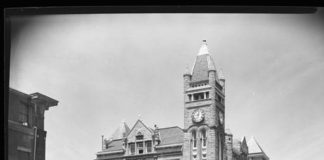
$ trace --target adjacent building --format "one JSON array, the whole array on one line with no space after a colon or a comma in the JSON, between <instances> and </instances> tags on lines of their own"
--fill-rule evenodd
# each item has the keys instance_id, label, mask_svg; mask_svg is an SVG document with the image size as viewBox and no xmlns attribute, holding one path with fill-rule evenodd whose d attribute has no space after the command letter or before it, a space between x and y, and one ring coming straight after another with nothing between
<instances>
[{"instance_id":1,"label":"adjacent building","mask_svg":"<svg viewBox=\"0 0 324 160\"><path fill-rule=\"evenodd\" d=\"M8 160L45 160L45 153L46 133L47 133L44 129L44 112L50 108L50 107L57 106L58 101L40 93L27 94L11 88L9 89L8 114Z\"/></svg>"},{"instance_id":2,"label":"adjacent building","mask_svg":"<svg viewBox=\"0 0 324 160\"><path fill-rule=\"evenodd\" d=\"M249 146L244 137L240 139L233 138L232 133L228 130L225 131L225 79L220 70L217 70L212 57L209 52L206 41L204 40L199 51L191 70L187 69L183 75L184 83L184 128L176 126L164 128L159 128L155 126L151 128L147 126L139 119L131 129L123 122L110 138L102 140L102 150L97 153L96 160L249 160L267 160L263 154L249 152Z\"/></svg>"}]
</instances>

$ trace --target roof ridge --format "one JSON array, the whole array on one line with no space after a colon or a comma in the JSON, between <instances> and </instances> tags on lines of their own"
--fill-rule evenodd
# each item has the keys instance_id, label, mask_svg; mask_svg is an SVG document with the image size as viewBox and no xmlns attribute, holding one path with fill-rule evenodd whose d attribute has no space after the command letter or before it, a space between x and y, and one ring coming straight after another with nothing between
<instances>
[{"instance_id":1,"label":"roof ridge","mask_svg":"<svg viewBox=\"0 0 324 160\"><path fill-rule=\"evenodd\" d=\"M178 126L172 126L170 127L158 128L159 130L162 129L177 128L178 128L182 130L183 129Z\"/></svg>"}]
</instances>

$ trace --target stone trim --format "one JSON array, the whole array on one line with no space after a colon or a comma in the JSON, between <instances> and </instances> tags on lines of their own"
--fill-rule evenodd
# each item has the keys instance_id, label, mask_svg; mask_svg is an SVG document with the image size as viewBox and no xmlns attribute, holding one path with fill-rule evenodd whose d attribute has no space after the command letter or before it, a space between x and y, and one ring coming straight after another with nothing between
<instances>
[{"instance_id":1,"label":"stone trim","mask_svg":"<svg viewBox=\"0 0 324 160\"><path fill-rule=\"evenodd\" d=\"M17 146L17 150L25 152L27 152L31 153L31 149L25 147L19 146Z\"/></svg>"},{"instance_id":2,"label":"stone trim","mask_svg":"<svg viewBox=\"0 0 324 160\"><path fill-rule=\"evenodd\" d=\"M125 151L122 149L119 150L113 151L106 151L98 152L97 155L111 154L114 153L121 153Z\"/></svg>"},{"instance_id":3,"label":"stone trim","mask_svg":"<svg viewBox=\"0 0 324 160\"><path fill-rule=\"evenodd\" d=\"M175 144L171 144L159 146L155 146L155 148L161 148L172 147L181 146L184 144L182 143L179 143Z\"/></svg>"}]
</instances>

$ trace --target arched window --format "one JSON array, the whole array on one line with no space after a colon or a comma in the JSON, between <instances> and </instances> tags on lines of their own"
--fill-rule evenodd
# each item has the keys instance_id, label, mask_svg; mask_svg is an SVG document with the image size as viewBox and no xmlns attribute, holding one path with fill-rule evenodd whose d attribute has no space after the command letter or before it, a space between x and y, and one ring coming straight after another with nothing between
<instances>
[{"instance_id":1,"label":"arched window","mask_svg":"<svg viewBox=\"0 0 324 160\"><path fill-rule=\"evenodd\" d=\"M218 134L218 138L219 152L219 159L222 159L223 155L222 156L223 152L222 141L221 136L222 135Z\"/></svg>"},{"instance_id":2,"label":"arched window","mask_svg":"<svg viewBox=\"0 0 324 160\"><path fill-rule=\"evenodd\" d=\"M193 129L192 134L193 145L192 145L194 149L197 148L197 134L195 129L194 131Z\"/></svg>"},{"instance_id":3,"label":"arched window","mask_svg":"<svg viewBox=\"0 0 324 160\"><path fill-rule=\"evenodd\" d=\"M206 131L205 129L202 129L201 132L202 143L200 144L202 144L202 148L206 148L207 144L207 140Z\"/></svg>"}]
</instances>

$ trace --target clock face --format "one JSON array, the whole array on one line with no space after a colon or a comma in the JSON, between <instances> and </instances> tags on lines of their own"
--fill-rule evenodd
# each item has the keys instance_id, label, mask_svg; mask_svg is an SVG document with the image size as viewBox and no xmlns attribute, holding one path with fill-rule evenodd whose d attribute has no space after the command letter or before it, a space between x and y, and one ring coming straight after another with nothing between
<instances>
[{"instance_id":1,"label":"clock face","mask_svg":"<svg viewBox=\"0 0 324 160\"><path fill-rule=\"evenodd\" d=\"M219 112L219 119L221 124L223 125L224 123L224 117L222 112Z\"/></svg>"},{"instance_id":2,"label":"clock face","mask_svg":"<svg viewBox=\"0 0 324 160\"><path fill-rule=\"evenodd\" d=\"M192 120L197 123L200 122L202 122L204 119L204 112L200 109L195 110L192 114Z\"/></svg>"}]
</instances>

